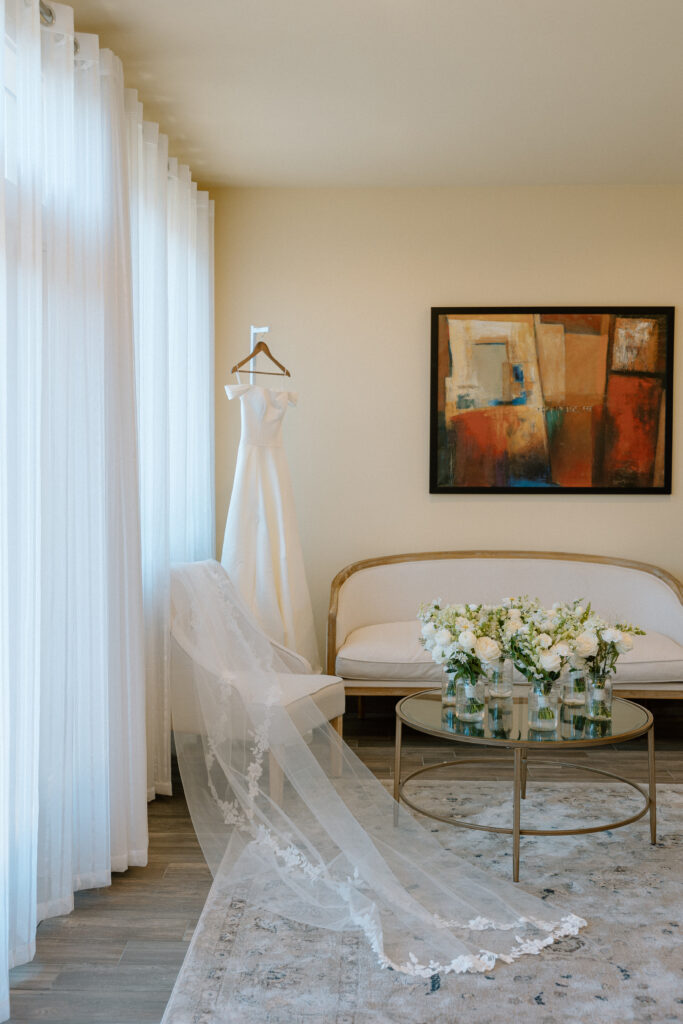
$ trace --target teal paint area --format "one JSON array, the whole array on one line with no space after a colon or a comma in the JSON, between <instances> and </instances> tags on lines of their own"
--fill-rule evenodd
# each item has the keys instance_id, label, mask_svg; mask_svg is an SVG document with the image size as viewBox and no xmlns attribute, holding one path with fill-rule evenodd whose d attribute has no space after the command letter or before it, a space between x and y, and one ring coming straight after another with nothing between
<instances>
[{"instance_id":1,"label":"teal paint area","mask_svg":"<svg viewBox=\"0 0 683 1024\"><path fill-rule=\"evenodd\" d=\"M565 410L560 408L546 408L545 413L546 425L549 443L561 429L565 416Z\"/></svg>"},{"instance_id":2,"label":"teal paint area","mask_svg":"<svg viewBox=\"0 0 683 1024\"><path fill-rule=\"evenodd\" d=\"M457 400L456 405L457 409L469 409L476 408L476 403L474 399L467 395L463 395L461 394L457 396Z\"/></svg>"}]
</instances>

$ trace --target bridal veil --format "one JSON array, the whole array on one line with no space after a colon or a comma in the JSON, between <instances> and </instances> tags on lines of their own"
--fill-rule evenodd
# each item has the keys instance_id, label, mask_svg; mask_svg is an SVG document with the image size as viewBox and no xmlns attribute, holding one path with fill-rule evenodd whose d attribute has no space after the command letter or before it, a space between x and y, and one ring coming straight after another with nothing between
<instances>
[{"instance_id":1,"label":"bridal veil","mask_svg":"<svg viewBox=\"0 0 683 1024\"><path fill-rule=\"evenodd\" d=\"M229 883L249 882L250 899L264 908L300 922L327 929L361 929L381 965L405 974L425 977L438 973L491 970L497 960L509 962L526 953L537 953L558 937L575 934L585 923L575 915L559 911L514 884L492 876L450 852L404 808L396 804L387 790L346 746L310 697L293 701L287 690L288 655L272 645L255 623L220 564L204 561L173 570L172 701L191 696L196 725L175 735L183 783L195 829L211 871ZM274 787L269 775L282 772L286 784Z\"/></svg>"}]
</instances>

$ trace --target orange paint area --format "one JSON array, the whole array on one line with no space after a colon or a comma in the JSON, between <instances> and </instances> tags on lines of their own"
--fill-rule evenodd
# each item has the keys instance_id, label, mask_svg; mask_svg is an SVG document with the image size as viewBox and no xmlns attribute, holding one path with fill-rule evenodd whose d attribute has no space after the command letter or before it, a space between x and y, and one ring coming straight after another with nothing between
<instances>
[{"instance_id":1,"label":"orange paint area","mask_svg":"<svg viewBox=\"0 0 683 1024\"><path fill-rule=\"evenodd\" d=\"M609 485L617 487L644 487L653 486L663 390L662 384L659 379L615 374L610 376L607 393L606 409L604 471L605 480Z\"/></svg>"}]
</instances>

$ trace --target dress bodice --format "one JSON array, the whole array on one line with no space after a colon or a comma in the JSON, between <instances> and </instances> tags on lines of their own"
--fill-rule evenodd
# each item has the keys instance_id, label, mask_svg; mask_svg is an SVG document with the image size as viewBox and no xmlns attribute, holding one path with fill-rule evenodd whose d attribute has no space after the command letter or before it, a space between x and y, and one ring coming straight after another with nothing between
<instances>
[{"instance_id":1,"label":"dress bodice","mask_svg":"<svg viewBox=\"0 0 683 1024\"><path fill-rule=\"evenodd\" d=\"M225 389L229 399L239 398L241 407L241 444L247 444L274 447L282 447L282 422L288 405L296 405L297 395L292 392L278 391L255 385L227 385Z\"/></svg>"}]
</instances>

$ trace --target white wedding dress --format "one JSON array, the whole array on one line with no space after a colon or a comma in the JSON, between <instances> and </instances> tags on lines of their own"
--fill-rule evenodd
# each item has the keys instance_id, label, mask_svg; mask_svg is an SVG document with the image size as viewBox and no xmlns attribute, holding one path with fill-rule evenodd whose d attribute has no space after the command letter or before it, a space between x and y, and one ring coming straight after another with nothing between
<instances>
[{"instance_id":1,"label":"white wedding dress","mask_svg":"<svg viewBox=\"0 0 683 1024\"><path fill-rule=\"evenodd\" d=\"M226 525L221 561L241 596L269 638L304 656L316 672L320 665L312 611L296 517L290 475L282 439L282 423L288 406L296 404L297 394L254 385L238 384L225 386L228 399L239 398L241 407L241 435L232 493Z\"/></svg>"},{"instance_id":2,"label":"white wedding dress","mask_svg":"<svg viewBox=\"0 0 683 1024\"><path fill-rule=\"evenodd\" d=\"M536 954L559 937L574 934L586 923L566 909L560 910L450 852L392 796L339 737L310 696L293 701L287 686L288 661L257 627L226 574L216 561L176 567L172 582L172 646L171 673L173 701L194 699L197 727L175 736L183 783L195 829L221 893L240 885L249 903L310 926L363 932L380 965L409 976L428 977L435 974L490 971L498 959L508 964L524 954ZM274 774L285 779L284 787L271 785Z\"/></svg>"}]
</instances>

